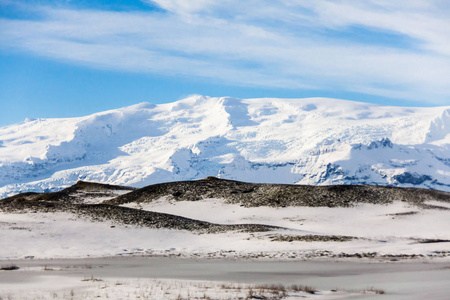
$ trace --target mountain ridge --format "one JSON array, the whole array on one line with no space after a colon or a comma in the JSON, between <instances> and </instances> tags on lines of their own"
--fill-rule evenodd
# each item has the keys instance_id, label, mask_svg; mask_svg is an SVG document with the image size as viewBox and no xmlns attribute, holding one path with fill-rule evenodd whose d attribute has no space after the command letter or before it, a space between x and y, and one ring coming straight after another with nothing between
<instances>
[{"instance_id":1,"label":"mountain ridge","mask_svg":"<svg viewBox=\"0 0 450 300\"><path fill-rule=\"evenodd\" d=\"M0 197L31 191L38 192L59 190L81 180L138 187L163 182L198 179L210 176L252 182L323 185L342 184L364 184L425 188L450 191L450 107L417 108L405 107L390 107L344 100L319 98L291 99L260 98L256 99L216 98L201 96L192 96L175 102L157 105L143 103L82 117L66 119L36 119L0 128Z\"/></svg>"}]
</instances>

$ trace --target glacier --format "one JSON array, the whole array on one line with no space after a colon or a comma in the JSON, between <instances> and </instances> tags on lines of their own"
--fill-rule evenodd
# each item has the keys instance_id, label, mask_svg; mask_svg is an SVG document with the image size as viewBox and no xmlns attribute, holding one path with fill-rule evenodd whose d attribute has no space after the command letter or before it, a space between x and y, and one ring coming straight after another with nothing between
<instances>
[{"instance_id":1,"label":"glacier","mask_svg":"<svg viewBox=\"0 0 450 300\"><path fill-rule=\"evenodd\" d=\"M200 96L196 95L175 102L157 105L144 103L76 118L28 119L21 123L0 128L0 198L23 192L55 191L73 184L80 180L139 187L161 182L198 179L210 176L250 182L321 185L344 184L365 184L424 188L450 191L450 106L421 108L384 106L345 100L322 98L286 99L265 98L251 99Z\"/></svg>"}]
</instances>

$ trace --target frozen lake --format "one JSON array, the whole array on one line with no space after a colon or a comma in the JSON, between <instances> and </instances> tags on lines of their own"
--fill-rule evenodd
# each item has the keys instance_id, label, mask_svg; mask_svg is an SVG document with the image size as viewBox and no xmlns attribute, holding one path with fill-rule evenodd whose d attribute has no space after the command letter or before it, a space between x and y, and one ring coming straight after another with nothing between
<instances>
[{"instance_id":1,"label":"frozen lake","mask_svg":"<svg viewBox=\"0 0 450 300\"><path fill-rule=\"evenodd\" d=\"M20 293L27 289L42 288L76 288L82 278L99 278L111 280L138 279L169 279L192 280L244 283L275 283L308 285L320 290L340 289L363 290L371 287L384 290L386 295L368 295L352 297L356 299L449 299L450 291L450 263L426 262L410 262L378 263L347 261L264 261L213 259L191 259L144 257L115 257L104 258L0 261L0 266L17 265L21 269L16 271L0 271L0 295Z\"/></svg>"}]
</instances>

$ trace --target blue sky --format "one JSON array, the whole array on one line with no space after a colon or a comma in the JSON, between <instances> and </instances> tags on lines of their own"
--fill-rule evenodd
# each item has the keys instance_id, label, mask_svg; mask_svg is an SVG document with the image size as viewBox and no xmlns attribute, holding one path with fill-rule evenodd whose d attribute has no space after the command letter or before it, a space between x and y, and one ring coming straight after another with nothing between
<instances>
[{"instance_id":1,"label":"blue sky","mask_svg":"<svg viewBox=\"0 0 450 300\"><path fill-rule=\"evenodd\" d=\"M0 127L22 121L26 117L73 117L125 106L145 101L157 104L176 100L192 94L246 98L259 97L331 97L389 105L416 106L450 105L450 6L447 1L329 0L316 1L302 0L189 0L103 0L0 0Z\"/></svg>"}]
</instances>

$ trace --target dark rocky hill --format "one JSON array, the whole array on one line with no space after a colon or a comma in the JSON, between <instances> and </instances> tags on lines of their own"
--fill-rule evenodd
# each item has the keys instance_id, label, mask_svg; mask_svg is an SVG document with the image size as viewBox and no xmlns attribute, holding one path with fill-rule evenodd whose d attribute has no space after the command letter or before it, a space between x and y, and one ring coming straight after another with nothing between
<instances>
[{"instance_id":1,"label":"dark rocky hill","mask_svg":"<svg viewBox=\"0 0 450 300\"><path fill-rule=\"evenodd\" d=\"M120 205L133 202L138 203L150 202L165 196L170 200L183 201L196 201L207 198L222 198L231 203L236 203L248 207L266 206L277 207L287 206L334 207L346 207L359 203L386 204L398 200L425 207L424 201L431 200L450 202L450 193L440 191L414 188L403 188L361 185L313 186L277 184L266 184L248 183L230 180L219 179L214 177L208 177L202 180L173 182L151 185L104 202L109 204Z\"/></svg>"},{"instance_id":2,"label":"dark rocky hill","mask_svg":"<svg viewBox=\"0 0 450 300\"><path fill-rule=\"evenodd\" d=\"M86 217L94 221L102 221L109 220L119 224L142 226L152 228L166 228L211 233L229 231L268 231L277 227L253 224L222 225L196 220L174 215L124 207L120 205L130 203L147 203L165 196L167 200L184 201L196 201L207 198L224 198L228 203L239 204L246 207L268 206L273 207L295 206L326 207L347 207L359 203L388 204L394 201L404 201L423 208L449 209L444 206L426 204L431 200L450 204L450 193L440 191L420 189L384 187L363 185L323 186L312 186L248 183L208 177L202 180L173 182L152 185L139 189L79 181L75 185L58 192L48 193L24 193L0 200L0 210L6 212L32 212L41 213L68 212L81 217Z\"/></svg>"},{"instance_id":3,"label":"dark rocky hill","mask_svg":"<svg viewBox=\"0 0 450 300\"><path fill-rule=\"evenodd\" d=\"M238 231L255 232L268 231L278 227L256 224L242 224L228 225L216 224L192 219L174 215L130 208L107 204L86 204L84 199L99 199L114 196L115 191L131 191L135 190L134 188L79 181L78 183L70 187L57 192L47 193L24 193L0 200L0 211L7 212L22 213L26 212L43 213L68 212L81 217L86 217L94 221L102 221L109 220L120 224L140 226L152 228L163 228L194 231L201 233L215 233L229 231Z\"/></svg>"}]
</instances>

